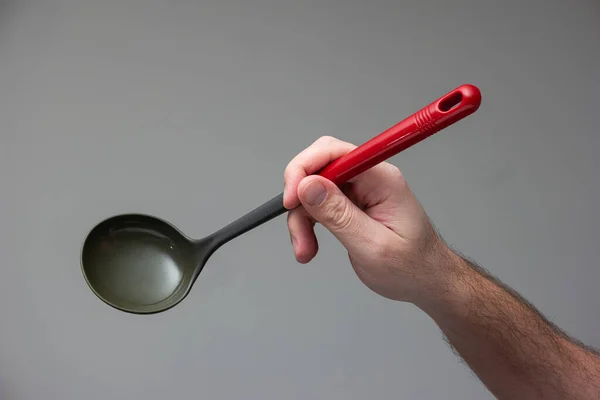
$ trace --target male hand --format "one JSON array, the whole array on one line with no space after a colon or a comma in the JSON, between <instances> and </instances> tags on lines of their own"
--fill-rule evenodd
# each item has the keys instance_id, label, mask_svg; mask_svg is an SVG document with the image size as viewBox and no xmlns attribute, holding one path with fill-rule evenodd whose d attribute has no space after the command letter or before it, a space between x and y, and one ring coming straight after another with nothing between
<instances>
[{"instance_id":1,"label":"male hand","mask_svg":"<svg viewBox=\"0 0 600 400\"><path fill-rule=\"evenodd\" d=\"M291 210L288 214L288 225L296 260L301 263L307 263L317 255L318 243L313 229L315 222L320 223L334 235L347 250L352 265L359 279L372 290L385 297L395 300L415 302L424 296L433 295L439 286L444 284L445 277L438 261L446 248L436 233L425 212L411 191L398 168L388 163L382 163L361 174L339 188L329 180L314 174L333 161L355 149L355 145L330 137L322 137L296 156L286 167L284 175L284 206Z\"/></svg>"},{"instance_id":2,"label":"male hand","mask_svg":"<svg viewBox=\"0 0 600 400\"><path fill-rule=\"evenodd\" d=\"M451 251L437 234L424 211L397 168L387 163L380 164L354 178L340 189L330 181L320 176L309 176L354 149L354 145L324 136L294 158L285 169L284 206L289 209L288 222L295 255L299 262L307 263L316 255L318 247L313 228L315 222L322 223L347 249L353 267L360 280L377 293L391 299L411 302L428 314L442 330L448 341L489 389L500 399L597 399L600 392L600 354L576 341L551 323L517 293L489 274L482 268Z\"/></svg>"}]
</instances>

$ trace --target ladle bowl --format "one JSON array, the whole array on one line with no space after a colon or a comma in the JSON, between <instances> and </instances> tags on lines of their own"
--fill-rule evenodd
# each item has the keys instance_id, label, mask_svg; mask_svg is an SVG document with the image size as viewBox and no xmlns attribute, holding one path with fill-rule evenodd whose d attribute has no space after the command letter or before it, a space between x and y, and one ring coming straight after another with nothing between
<instances>
[{"instance_id":1,"label":"ladle bowl","mask_svg":"<svg viewBox=\"0 0 600 400\"><path fill-rule=\"evenodd\" d=\"M140 214L129 214L113 216L101 222L90 231L83 244L81 255L81 266L84 277L89 287L102 301L119 310L139 314L150 314L164 311L180 303L188 294L210 256L223 244L286 212L282 193L216 232L200 240L191 239L167 222L152 216ZM479 89L472 85L462 85L325 167L318 174L340 185L379 163L441 130L476 111L480 107L481 97Z\"/></svg>"}]
</instances>

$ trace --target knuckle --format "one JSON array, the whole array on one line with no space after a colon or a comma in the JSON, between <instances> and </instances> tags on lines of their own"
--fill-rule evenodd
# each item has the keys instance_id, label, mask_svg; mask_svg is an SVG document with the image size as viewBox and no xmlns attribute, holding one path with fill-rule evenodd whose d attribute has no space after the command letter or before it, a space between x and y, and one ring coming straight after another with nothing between
<instances>
[{"instance_id":1,"label":"knuckle","mask_svg":"<svg viewBox=\"0 0 600 400\"><path fill-rule=\"evenodd\" d=\"M283 178L284 186L294 182L294 180L299 180L303 175L303 168L301 164L300 164L298 160L292 160L286 167L283 174Z\"/></svg>"},{"instance_id":2,"label":"knuckle","mask_svg":"<svg viewBox=\"0 0 600 400\"><path fill-rule=\"evenodd\" d=\"M404 178L402 173L400 169L396 166L392 164L386 163L386 167L389 175L393 178L397 180L403 180Z\"/></svg>"},{"instance_id":3,"label":"knuckle","mask_svg":"<svg viewBox=\"0 0 600 400\"><path fill-rule=\"evenodd\" d=\"M339 231L346 231L350 230L353 224L353 210L348 201L344 201L346 200L340 196L336 196L330 203L327 208L326 212L326 216L332 229Z\"/></svg>"},{"instance_id":4,"label":"knuckle","mask_svg":"<svg viewBox=\"0 0 600 400\"><path fill-rule=\"evenodd\" d=\"M400 169L394 165L390 164L387 164L387 173L388 173L392 183L396 188L403 190L407 185L404 177Z\"/></svg>"},{"instance_id":5,"label":"knuckle","mask_svg":"<svg viewBox=\"0 0 600 400\"><path fill-rule=\"evenodd\" d=\"M330 144L336 141L337 139L336 140L333 136L326 135L319 137L315 142L315 144Z\"/></svg>"},{"instance_id":6,"label":"knuckle","mask_svg":"<svg viewBox=\"0 0 600 400\"><path fill-rule=\"evenodd\" d=\"M284 185L289 182L293 174L294 168L293 162L290 162L286 167L284 171Z\"/></svg>"}]
</instances>

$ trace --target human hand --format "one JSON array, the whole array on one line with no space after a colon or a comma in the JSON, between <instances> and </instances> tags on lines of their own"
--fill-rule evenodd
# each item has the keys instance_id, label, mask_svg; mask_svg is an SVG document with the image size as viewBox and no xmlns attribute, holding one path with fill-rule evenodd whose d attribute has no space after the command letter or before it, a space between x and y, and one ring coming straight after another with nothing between
<instances>
[{"instance_id":1,"label":"human hand","mask_svg":"<svg viewBox=\"0 0 600 400\"><path fill-rule=\"evenodd\" d=\"M317 221L330 231L347 250L353 268L360 280L373 291L390 299L411 302L428 314L442 330L446 339L494 395L500 398L591 398L600 391L600 360L598 352L572 339L553 325L517 293L487 273L482 268L451 251L437 234L424 211L397 168L387 163L381 163L357 176L339 188L330 181L318 175L312 175L336 159L350 152L355 146L330 137L323 137L295 157L287 166L284 176L284 206L289 209L288 222L295 255L299 262L306 263L315 257L318 247L313 227Z\"/></svg>"},{"instance_id":2,"label":"human hand","mask_svg":"<svg viewBox=\"0 0 600 400\"><path fill-rule=\"evenodd\" d=\"M332 182L318 175L312 175L333 161L355 149L355 145L330 137L322 137L296 156L287 166L284 173L284 205L288 210L288 225L295 256L298 262L307 263L317 255L318 243L313 229L316 222L320 223L332 233L348 251L350 261L359 279L373 291L385 297L395 300L414 302L425 296L431 295L445 280L443 268L439 267L438 259L444 256L446 248L434 229L422 207L411 191L398 168L388 163L381 163L357 176L339 188Z\"/></svg>"}]
</instances>

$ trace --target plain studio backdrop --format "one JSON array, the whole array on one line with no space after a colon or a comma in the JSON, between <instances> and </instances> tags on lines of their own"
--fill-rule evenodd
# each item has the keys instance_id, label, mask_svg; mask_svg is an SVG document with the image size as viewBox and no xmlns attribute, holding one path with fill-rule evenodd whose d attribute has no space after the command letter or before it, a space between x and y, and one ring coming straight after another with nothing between
<instances>
[{"instance_id":1,"label":"plain studio backdrop","mask_svg":"<svg viewBox=\"0 0 600 400\"><path fill-rule=\"evenodd\" d=\"M95 297L83 280L79 261L81 244L89 230L102 219L123 212L146 212L170 221L192 237L203 237L282 191L282 173L288 161L322 134L360 144L459 85L468 82L480 86L484 102L477 113L390 160L399 167L445 239L520 292L554 322L589 345L600 346L599 156L600 8L595 1L320 1L243 0L179 1L1 1L0 6L0 261L0 396L3 400L58 399L437 399L480 399L492 396L451 351L432 320L412 305L385 300L362 286L349 265L344 249L322 228L317 229L322 251L309 266L294 261L283 216L223 246L209 261L188 298L167 313L140 317L114 310Z\"/></svg>"}]
</instances>

